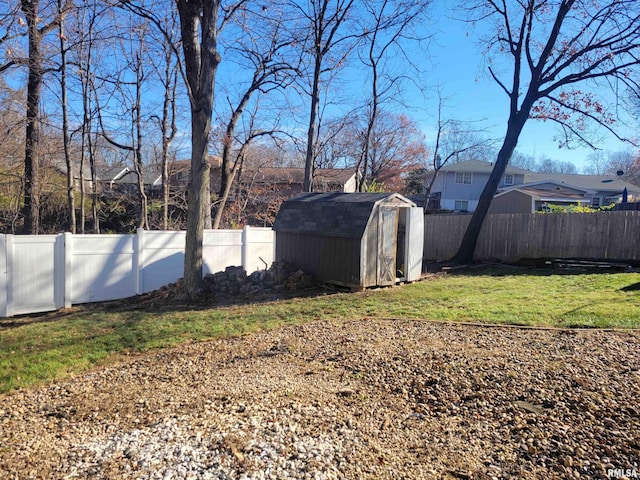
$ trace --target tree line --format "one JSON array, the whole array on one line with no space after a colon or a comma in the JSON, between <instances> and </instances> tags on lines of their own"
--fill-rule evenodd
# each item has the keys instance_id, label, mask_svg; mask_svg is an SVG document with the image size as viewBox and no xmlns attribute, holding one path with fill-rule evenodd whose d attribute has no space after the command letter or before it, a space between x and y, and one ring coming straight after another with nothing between
<instances>
[{"instance_id":1,"label":"tree line","mask_svg":"<svg viewBox=\"0 0 640 480\"><path fill-rule=\"evenodd\" d=\"M171 162L193 154L222 157L221 181L211 200L201 185L206 226L216 228L224 224L223 214L235 180L246 163L263 163L255 151L278 151L277 166L305 166L305 189L311 188L314 169L342 166L360 170L359 190L372 183L398 189L404 171L423 162L426 140L415 122L403 112L402 95L407 72L418 69L409 50L427 39L421 31L428 12L429 1L251 1L217 2L215 12L203 3L162 0L123 2L104 0L24 0L15 5L6 2L0 15L1 54L0 101L8 114L3 116L0 144L4 177L3 200L7 205L5 230L22 233L42 233L52 228L50 209L70 232L99 232L109 210L97 187L100 167L122 164L133 167L137 180L134 210L136 227L150 227L149 211L162 212L150 220L155 228L175 228L171 213L182 206L172 202L169 179ZM162 198L150 206L143 179L152 168L162 174ZM339 91L352 74L349 70L358 71L357 81L344 93ZM192 167L192 179L203 177L204 161Z\"/></svg>"}]
</instances>

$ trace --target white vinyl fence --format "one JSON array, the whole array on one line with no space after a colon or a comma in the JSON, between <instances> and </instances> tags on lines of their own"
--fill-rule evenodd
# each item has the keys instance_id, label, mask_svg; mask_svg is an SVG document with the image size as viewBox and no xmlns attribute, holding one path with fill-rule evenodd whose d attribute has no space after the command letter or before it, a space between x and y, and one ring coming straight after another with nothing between
<instances>
[{"instance_id":1,"label":"white vinyl fence","mask_svg":"<svg viewBox=\"0 0 640 480\"><path fill-rule=\"evenodd\" d=\"M141 229L134 235L77 235L69 234L29 236L0 235L0 317L49 311L81 303L120 299L151 291L173 282L183 276L185 231L146 231ZM204 274L222 271L228 266L241 265L249 272L267 269L274 260L275 234L270 228L246 227L242 230L205 230L203 252Z\"/></svg>"}]
</instances>

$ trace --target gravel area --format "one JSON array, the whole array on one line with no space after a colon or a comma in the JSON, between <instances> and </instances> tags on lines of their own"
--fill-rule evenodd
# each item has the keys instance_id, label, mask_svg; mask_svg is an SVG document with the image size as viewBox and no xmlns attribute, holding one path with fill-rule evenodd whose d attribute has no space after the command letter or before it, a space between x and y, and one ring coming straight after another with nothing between
<instances>
[{"instance_id":1,"label":"gravel area","mask_svg":"<svg viewBox=\"0 0 640 480\"><path fill-rule=\"evenodd\" d=\"M398 320L364 320L349 322L318 322L240 337L187 345L173 350L146 354L61 382L0 397L0 478L189 479L527 479L640 477L640 332L526 329Z\"/></svg>"}]
</instances>

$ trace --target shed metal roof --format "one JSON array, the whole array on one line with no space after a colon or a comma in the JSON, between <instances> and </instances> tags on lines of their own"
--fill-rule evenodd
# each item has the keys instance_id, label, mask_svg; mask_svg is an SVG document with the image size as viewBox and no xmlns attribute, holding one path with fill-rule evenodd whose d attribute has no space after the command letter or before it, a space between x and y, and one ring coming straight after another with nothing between
<instances>
[{"instance_id":1,"label":"shed metal roof","mask_svg":"<svg viewBox=\"0 0 640 480\"><path fill-rule=\"evenodd\" d=\"M382 203L391 204L407 207L414 207L415 203L398 194L382 193L306 193L286 201L282 205L273 226L274 231L287 232L358 239L362 237L375 206Z\"/></svg>"}]
</instances>

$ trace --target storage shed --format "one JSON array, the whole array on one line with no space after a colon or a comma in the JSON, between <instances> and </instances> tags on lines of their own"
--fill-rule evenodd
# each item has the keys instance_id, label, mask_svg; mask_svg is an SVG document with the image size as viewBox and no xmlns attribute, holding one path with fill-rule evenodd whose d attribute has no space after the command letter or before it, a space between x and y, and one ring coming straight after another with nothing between
<instances>
[{"instance_id":1,"label":"storage shed","mask_svg":"<svg viewBox=\"0 0 640 480\"><path fill-rule=\"evenodd\" d=\"M421 277L424 237L423 226L424 220L422 208L399 194L379 193L307 193L284 202L276 218L273 228L276 233L276 261L286 261L326 282L356 288L391 285L403 281L415 281Z\"/></svg>"}]
</instances>

